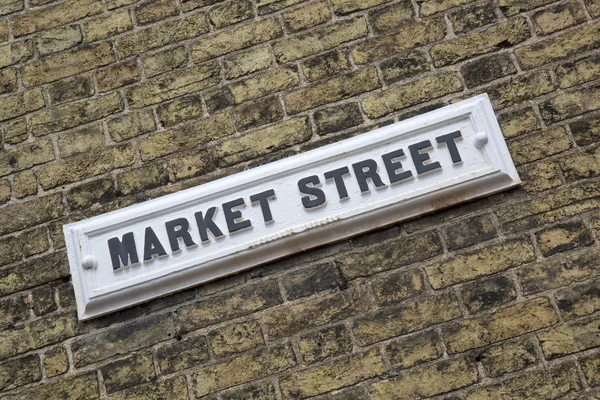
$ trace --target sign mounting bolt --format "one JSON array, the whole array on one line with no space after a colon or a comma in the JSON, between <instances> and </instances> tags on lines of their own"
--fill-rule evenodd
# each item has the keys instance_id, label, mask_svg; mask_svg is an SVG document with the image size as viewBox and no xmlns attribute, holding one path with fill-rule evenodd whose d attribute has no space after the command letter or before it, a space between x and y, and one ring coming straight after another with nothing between
<instances>
[{"instance_id":1,"label":"sign mounting bolt","mask_svg":"<svg viewBox=\"0 0 600 400\"><path fill-rule=\"evenodd\" d=\"M488 137L487 133L483 132L480 132L475 135L474 143L477 148L483 148L488 142Z\"/></svg>"},{"instance_id":2,"label":"sign mounting bolt","mask_svg":"<svg viewBox=\"0 0 600 400\"><path fill-rule=\"evenodd\" d=\"M82 258L82 267L85 269L93 269L97 267L98 265L98 261L96 257L92 255L88 255Z\"/></svg>"}]
</instances>

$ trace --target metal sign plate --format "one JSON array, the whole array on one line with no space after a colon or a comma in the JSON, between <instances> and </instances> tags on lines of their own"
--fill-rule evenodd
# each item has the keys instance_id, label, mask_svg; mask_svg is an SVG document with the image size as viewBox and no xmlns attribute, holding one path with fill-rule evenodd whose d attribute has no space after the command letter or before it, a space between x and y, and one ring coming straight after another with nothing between
<instances>
[{"instance_id":1,"label":"metal sign plate","mask_svg":"<svg viewBox=\"0 0 600 400\"><path fill-rule=\"evenodd\" d=\"M310 248L336 241L438 209L514 187L520 182L487 95L481 95L453 105L352 138L170 195L65 226L64 231L80 320L86 320L253 267Z\"/></svg>"}]
</instances>

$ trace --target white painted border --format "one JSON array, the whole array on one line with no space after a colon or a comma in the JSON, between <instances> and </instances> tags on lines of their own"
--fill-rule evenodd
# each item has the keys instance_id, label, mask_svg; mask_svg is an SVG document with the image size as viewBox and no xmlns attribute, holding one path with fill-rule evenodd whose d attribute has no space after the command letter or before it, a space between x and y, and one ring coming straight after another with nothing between
<instances>
[{"instance_id":1,"label":"white painted border","mask_svg":"<svg viewBox=\"0 0 600 400\"><path fill-rule=\"evenodd\" d=\"M455 204L488 195L519 185L520 180L509 153L489 99L485 94L413 118L348 139L176 193L68 225L63 226L80 321L86 320L134 305L275 260L297 252L348 238L364 232ZM93 292L87 288L82 267L82 257L90 253L89 236L152 218L167 210L181 209L202 199L221 198L242 188L335 158L341 154L364 150L386 141L398 140L414 131L462 117L468 117L474 125L487 134L494 168L486 170L472 179L451 184L426 193L418 193L412 198L389 204L374 204L347 214L312 222L295 232L285 235L278 234L269 239L234 249L226 256L201 264L188 260L167 273L159 276L143 275L126 286L108 291Z\"/></svg>"}]
</instances>

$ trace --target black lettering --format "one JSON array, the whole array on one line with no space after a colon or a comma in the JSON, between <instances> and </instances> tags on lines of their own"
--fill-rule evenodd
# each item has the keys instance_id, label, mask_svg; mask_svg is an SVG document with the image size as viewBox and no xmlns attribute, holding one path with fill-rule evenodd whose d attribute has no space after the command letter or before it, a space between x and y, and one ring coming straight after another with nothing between
<instances>
[{"instance_id":1,"label":"black lettering","mask_svg":"<svg viewBox=\"0 0 600 400\"><path fill-rule=\"evenodd\" d=\"M216 207L212 207L207 210L205 217L202 212L196 212L195 217L199 231L200 235L201 241L205 242L209 240L207 232L209 229L215 237L220 237L224 236L222 232L216 224L213 219L217 209Z\"/></svg>"},{"instance_id":2,"label":"black lettering","mask_svg":"<svg viewBox=\"0 0 600 400\"><path fill-rule=\"evenodd\" d=\"M331 171L325 172L324 177L327 179L333 179L335 183L340 199L340 200L348 197L348 194L343 178L344 175L349 174L349 170L348 167L341 167L343 168L336 169Z\"/></svg>"},{"instance_id":3,"label":"black lettering","mask_svg":"<svg viewBox=\"0 0 600 400\"><path fill-rule=\"evenodd\" d=\"M268 200L269 198L273 198L275 195L274 189L271 189L251 196L249 200L253 203L259 201L260 205L263 216L264 222L268 222L273 221L273 219Z\"/></svg>"},{"instance_id":4,"label":"black lettering","mask_svg":"<svg viewBox=\"0 0 600 400\"><path fill-rule=\"evenodd\" d=\"M171 248L173 252L180 250L178 238L182 238L184 242L186 247L190 247L196 245L191 236L189 232L189 221L185 218L181 218L166 222L165 225ZM178 227L180 229L175 229Z\"/></svg>"},{"instance_id":5,"label":"black lettering","mask_svg":"<svg viewBox=\"0 0 600 400\"><path fill-rule=\"evenodd\" d=\"M108 240L108 244L112 262L113 270L121 269L121 264L125 266L139 262L133 231L123 235L122 240L120 240L116 237Z\"/></svg>"},{"instance_id":6,"label":"black lettering","mask_svg":"<svg viewBox=\"0 0 600 400\"><path fill-rule=\"evenodd\" d=\"M382 158L384 162L390 182L391 183L395 183L408 178L412 176L412 171L408 170L398 173L397 170L403 168L401 161L395 161L393 160L405 156L404 151L401 149L395 151L382 155Z\"/></svg>"},{"instance_id":7,"label":"black lettering","mask_svg":"<svg viewBox=\"0 0 600 400\"><path fill-rule=\"evenodd\" d=\"M317 207L325 203L326 199L324 192L320 189L313 186L308 187L308 184L315 185L320 184L319 177L315 175L300 179L298 182L298 187L301 193L313 196L315 197L312 200L310 196L302 196L302 203L305 208L308 209Z\"/></svg>"},{"instance_id":8,"label":"black lettering","mask_svg":"<svg viewBox=\"0 0 600 400\"><path fill-rule=\"evenodd\" d=\"M361 192L365 192L370 190L366 179L371 179L376 187L384 187L386 186L381 179L377 171L378 166L375 160L371 159L369 159L353 164L352 166L358 182Z\"/></svg>"},{"instance_id":9,"label":"black lettering","mask_svg":"<svg viewBox=\"0 0 600 400\"><path fill-rule=\"evenodd\" d=\"M460 131L456 131L445 135L440 136L436 138L437 143L446 143L449 152L453 163L458 163L462 162L460 154L456 145L455 140L462 137L461 133Z\"/></svg>"},{"instance_id":10,"label":"black lettering","mask_svg":"<svg viewBox=\"0 0 600 400\"><path fill-rule=\"evenodd\" d=\"M442 166L437 162L432 162L428 164L424 164L424 162L430 160L429 154L426 152L422 153L419 151L431 148L431 143L428 139L409 146L410 153L418 175L440 168Z\"/></svg>"},{"instance_id":11,"label":"black lettering","mask_svg":"<svg viewBox=\"0 0 600 400\"><path fill-rule=\"evenodd\" d=\"M144 260L146 261L151 260L154 254L156 254L159 256L163 256L167 254L165 250L154 231L150 226L145 229L144 250Z\"/></svg>"},{"instance_id":12,"label":"black lettering","mask_svg":"<svg viewBox=\"0 0 600 400\"><path fill-rule=\"evenodd\" d=\"M251 222L248 220L235 221L243 217L240 210L232 211L233 207L241 206L245 204L243 197L235 200L228 202L222 204L227 225L229 232L233 233L251 226Z\"/></svg>"}]
</instances>

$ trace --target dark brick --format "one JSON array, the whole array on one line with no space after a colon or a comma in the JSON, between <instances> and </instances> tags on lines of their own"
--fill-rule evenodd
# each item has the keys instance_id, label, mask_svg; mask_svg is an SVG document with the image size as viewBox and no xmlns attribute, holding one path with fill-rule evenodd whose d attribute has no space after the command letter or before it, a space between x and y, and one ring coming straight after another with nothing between
<instances>
[{"instance_id":1,"label":"dark brick","mask_svg":"<svg viewBox=\"0 0 600 400\"><path fill-rule=\"evenodd\" d=\"M585 246L592 244L594 240L592 233L581 221L576 221L558 225L535 233L535 235L542 253L546 256L573 249L578 247Z\"/></svg>"},{"instance_id":2,"label":"dark brick","mask_svg":"<svg viewBox=\"0 0 600 400\"><path fill-rule=\"evenodd\" d=\"M311 363L321 361L327 358L332 357L351 352L353 347L350 335L346 328L342 324L334 327L324 329L302 336L299 340L298 346L300 355L305 363Z\"/></svg>"},{"instance_id":3,"label":"dark brick","mask_svg":"<svg viewBox=\"0 0 600 400\"><path fill-rule=\"evenodd\" d=\"M341 282L335 269L331 263L319 264L315 266L306 268L287 274L281 279L289 299L293 300L320 292L326 290L334 289L339 287Z\"/></svg>"},{"instance_id":4,"label":"dark brick","mask_svg":"<svg viewBox=\"0 0 600 400\"><path fill-rule=\"evenodd\" d=\"M107 364L100 369L104 380L104 384L108 393L110 393L130 387L155 380L156 376L154 370L152 354L135 354L135 355Z\"/></svg>"},{"instance_id":5,"label":"dark brick","mask_svg":"<svg viewBox=\"0 0 600 400\"><path fill-rule=\"evenodd\" d=\"M240 131L260 126L277 121L282 119L284 115L281 105L277 97L269 97L252 102L248 102L234 108L234 113L236 121L236 125Z\"/></svg>"},{"instance_id":6,"label":"dark brick","mask_svg":"<svg viewBox=\"0 0 600 400\"><path fill-rule=\"evenodd\" d=\"M491 278L478 281L464 286L462 290L462 298L465 305L471 313L476 313L487 310L508 302L515 300L517 296L514 284L507 278L503 276L496 276Z\"/></svg>"},{"instance_id":7,"label":"dark brick","mask_svg":"<svg viewBox=\"0 0 600 400\"><path fill-rule=\"evenodd\" d=\"M497 237L497 232L491 217L488 215L484 215L463 220L452 224L444 230L449 250L460 249L466 247Z\"/></svg>"},{"instance_id":8,"label":"dark brick","mask_svg":"<svg viewBox=\"0 0 600 400\"><path fill-rule=\"evenodd\" d=\"M430 66L428 61L424 54L418 51L413 51L383 62L381 65L383 76L386 82L391 83L405 79L430 70Z\"/></svg>"},{"instance_id":9,"label":"dark brick","mask_svg":"<svg viewBox=\"0 0 600 400\"><path fill-rule=\"evenodd\" d=\"M357 103L349 103L343 105L327 108L317 111L314 116L317 127L320 134L325 134L339 131L359 125L364 122Z\"/></svg>"},{"instance_id":10,"label":"dark brick","mask_svg":"<svg viewBox=\"0 0 600 400\"><path fill-rule=\"evenodd\" d=\"M378 304L383 305L390 305L424 293L426 289L422 275L417 269L410 271L403 271L394 273L372 282L371 287Z\"/></svg>"},{"instance_id":11,"label":"dark brick","mask_svg":"<svg viewBox=\"0 0 600 400\"><path fill-rule=\"evenodd\" d=\"M42 374L39 357L37 354L34 354L20 358L11 360L0 365L0 392L4 392L21 386L41 380Z\"/></svg>"},{"instance_id":12,"label":"dark brick","mask_svg":"<svg viewBox=\"0 0 600 400\"><path fill-rule=\"evenodd\" d=\"M495 80L504 76L516 73L516 69L508 53L502 53L482 58L461 67L461 72L468 87L474 87Z\"/></svg>"},{"instance_id":13,"label":"dark brick","mask_svg":"<svg viewBox=\"0 0 600 400\"><path fill-rule=\"evenodd\" d=\"M180 341L173 342L159 348L156 353L157 364L161 374L170 374L178 371L184 369L207 362L210 358L206 338L202 336L198 336Z\"/></svg>"},{"instance_id":14,"label":"dark brick","mask_svg":"<svg viewBox=\"0 0 600 400\"><path fill-rule=\"evenodd\" d=\"M494 4L490 1L487 2L477 3L448 14L448 17L452 24L455 33L460 33L472 30L479 27L493 23L497 21L497 17L494 10Z\"/></svg>"},{"instance_id":15,"label":"dark brick","mask_svg":"<svg viewBox=\"0 0 600 400\"><path fill-rule=\"evenodd\" d=\"M54 297L54 288L48 285L43 287L37 288L32 292L32 308L34 312L37 316L45 315L46 314L57 310L57 306Z\"/></svg>"}]
</instances>

